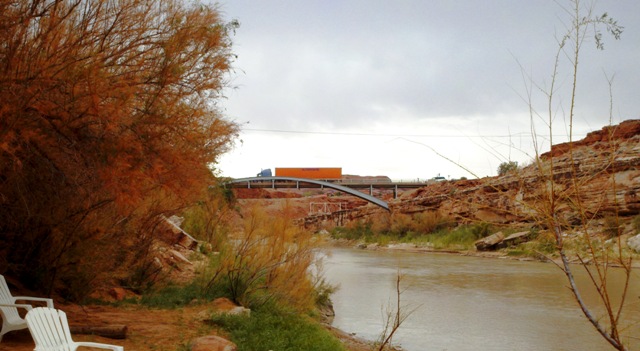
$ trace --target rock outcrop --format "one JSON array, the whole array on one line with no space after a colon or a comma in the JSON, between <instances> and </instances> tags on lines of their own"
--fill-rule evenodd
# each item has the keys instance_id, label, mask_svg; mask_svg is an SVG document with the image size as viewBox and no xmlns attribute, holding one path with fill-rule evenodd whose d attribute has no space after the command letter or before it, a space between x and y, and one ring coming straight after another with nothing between
<instances>
[{"instance_id":1,"label":"rock outcrop","mask_svg":"<svg viewBox=\"0 0 640 351\"><path fill-rule=\"evenodd\" d=\"M584 139L576 142L554 145L549 152L543 154L532 164L502 176L478 179L434 182L389 202L392 212L409 214L427 211L436 211L455 220L459 223L486 222L499 224L518 223L542 223L549 203L548 189L552 186L556 195L554 212L565 226L579 225L583 218L602 218L613 215L634 216L640 214L640 120L627 120L615 126L609 126L588 134ZM342 222L385 213L373 206L363 206L337 215ZM578 213L580 207L584 217Z\"/></svg>"},{"instance_id":2,"label":"rock outcrop","mask_svg":"<svg viewBox=\"0 0 640 351\"><path fill-rule=\"evenodd\" d=\"M495 250L497 246L503 242L504 238L504 234L502 232L498 232L481 239L480 239L474 243L475 246L478 251L484 251Z\"/></svg>"},{"instance_id":3,"label":"rock outcrop","mask_svg":"<svg viewBox=\"0 0 640 351\"><path fill-rule=\"evenodd\" d=\"M637 253L640 253L640 234L638 234L628 239L627 243L628 247Z\"/></svg>"},{"instance_id":4,"label":"rock outcrop","mask_svg":"<svg viewBox=\"0 0 640 351\"><path fill-rule=\"evenodd\" d=\"M214 335L210 335L197 338L191 341L190 351L233 351L237 350L236 345L230 341L219 336Z\"/></svg>"}]
</instances>

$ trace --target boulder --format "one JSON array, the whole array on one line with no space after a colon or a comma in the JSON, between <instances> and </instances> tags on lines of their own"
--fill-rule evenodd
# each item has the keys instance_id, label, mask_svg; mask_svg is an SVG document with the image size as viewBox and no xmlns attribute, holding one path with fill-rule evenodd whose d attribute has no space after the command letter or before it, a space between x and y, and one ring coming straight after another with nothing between
<instances>
[{"instance_id":1,"label":"boulder","mask_svg":"<svg viewBox=\"0 0 640 351\"><path fill-rule=\"evenodd\" d=\"M320 304L318 307L322 322L328 324L332 324L335 317L335 312L334 307L332 302L329 298L325 303Z\"/></svg>"},{"instance_id":2,"label":"boulder","mask_svg":"<svg viewBox=\"0 0 640 351\"><path fill-rule=\"evenodd\" d=\"M627 241L627 243L628 247L637 253L640 253L640 234L637 234L637 235L630 237Z\"/></svg>"},{"instance_id":3,"label":"boulder","mask_svg":"<svg viewBox=\"0 0 640 351\"><path fill-rule=\"evenodd\" d=\"M171 220L161 215L161 220L156 229L156 234L161 240L170 245L178 245L183 247L189 250L194 250L197 246L198 243L196 239L191 236L179 227L174 221L178 221L175 218Z\"/></svg>"},{"instance_id":4,"label":"boulder","mask_svg":"<svg viewBox=\"0 0 640 351\"><path fill-rule=\"evenodd\" d=\"M216 313L222 314L237 315L242 315L249 316L251 310L242 306L237 305L227 298L218 298L213 301L213 303Z\"/></svg>"},{"instance_id":5,"label":"boulder","mask_svg":"<svg viewBox=\"0 0 640 351\"><path fill-rule=\"evenodd\" d=\"M505 238L502 243L506 246L514 246L519 244L525 242L529 241L531 233L529 231L526 231L522 232L514 233Z\"/></svg>"},{"instance_id":6,"label":"boulder","mask_svg":"<svg viewBox=\"0 0 640 351\"><path fill-rule=\"evenodd\" d=\"M120 287L114 287L109 290L109 295L116 301L121 301L128 297L128 293L124 288Z\"/></svg>"},{"instance_id":7,"label":"boulder","mask_svg":"<svg viewBox=\"0 0 640 351\"><path fill-rule=\"evenodd\" d=\"M489 251L494 250L501 244L504 239L504 235L502 232L498 232L491 235L481 239L477 240L474 244L478 251Z\"/></svg>"},{"instance_id":8,"label":"boulder","mask_svg":"<svg viewBox=\"0 0 640 351\"><path fill-rule=\"evenodd\" d=\"M184 217L177 216L175 215L171 215L167 220L171 222L176 225L176 226L181 227L181 225L184 221Z\"/></svg>"},{"instance_id":9,"label":"boulder","mask_svg":"<svg viewBox=\"0 0 640 351\"><path fill-rule=\"evenodd\" d=\"M232 342L219 336L209 335L210 336L205 336L194 339L191 343L191 351L237 351L237 346Z\"/></svg>"},{"instance_id":10,"label":"boulder","mask_svg":"<svg viewBox=\"0 0 640 351\"><path fill-rule=\"evenodd\" d=\"M168 253L175 264L175 268L181 269L180 268L181 265L192 265L194 264L181 253L175 250L171 249L167 251L169 252Z\"/></svg>"}]
</instances>

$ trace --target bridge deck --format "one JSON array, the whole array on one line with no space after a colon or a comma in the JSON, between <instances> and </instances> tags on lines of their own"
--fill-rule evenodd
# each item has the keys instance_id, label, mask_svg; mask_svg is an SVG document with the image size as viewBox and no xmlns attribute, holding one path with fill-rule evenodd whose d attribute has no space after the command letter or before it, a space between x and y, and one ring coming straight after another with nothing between
<instances>
[{"instance_id":1,"label":"bridge deck","mask_svg":"<svg viewBox=\"0 0 640 351\"><path fill-rule=\"evenodd\" d=\"M246 188L296 188L296 189L313 187L316 188L329 188L337 190L359 197L379 206L389 211L388 204L384 201L356 190L354 188L371 188L372 184L346 184L344 185L311 179L288 177L250 177L235 179L226 183L234 187L240 187L242 183L247 183ZM379 184L376 184L375 188L379 188Z\"/></svg>"}]
</instances>

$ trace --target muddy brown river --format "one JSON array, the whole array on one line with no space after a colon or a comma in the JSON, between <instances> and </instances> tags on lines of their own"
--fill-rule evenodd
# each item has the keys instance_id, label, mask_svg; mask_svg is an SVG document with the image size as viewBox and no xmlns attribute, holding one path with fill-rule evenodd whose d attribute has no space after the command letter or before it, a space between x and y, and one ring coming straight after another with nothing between
<instances>
[{"instance_id":1,"label":"muddy brown river","mask_svg":"<svg viewBox=\"0 0 640 351\"><path fill-rule=\"evenodd\" d=\"M326 280L340 287L332 298L336 314L334 326L363 338L371 340L377 339L383 327L384 315L390 304L395 308L395 281L398 271L403 275L401 301L405 311L416 310L406 319L393 342L408 351L443 350L613 350L587 321L567 288L566 279L558 267L550 263L531 262L459 256L450 254L415 253L334 248L330 250L324 264ZM630 350L640 350L640 271L636 270L633 274L623 317L624 335ZM588 283L582 267L574 266L586 302L597 309L598 301L595 292ZM621 270L612 270L609 278L611 295L618 296L623 282ZM601 310L596 310L598 315L602 315Z\"/></svg>"}]
</instances>

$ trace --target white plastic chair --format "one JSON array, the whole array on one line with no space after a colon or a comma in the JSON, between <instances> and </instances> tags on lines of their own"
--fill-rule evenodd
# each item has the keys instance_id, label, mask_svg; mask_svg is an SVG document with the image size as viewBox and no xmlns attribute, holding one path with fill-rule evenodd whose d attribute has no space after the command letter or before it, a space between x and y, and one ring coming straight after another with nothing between
<instances>
[{"instance_id":1,"label":"white plastic chair","mask_svg":"<svg viewBox=\"0 0 640 351\"><path fill-rule=\"evenodd\" d=\"M65 312L51 308L42 307L38 307L30 310L27 314L25 319L35 343L35 347L34 351L75 351L79 347L87 347L107 349L118 351L124 351L124 347L120 346L91 342L74 342L71 337L69 326Z\"/></svg>"},{"instance_id":2,"label":"white plastic chair","mask_svg":"<svg viewBox=\"0 0 640 351\"><path fill-rule=\"evenodd\" d=\"M53 300L46 298L29 297L23 296L12 296L4 277L0 274L0 314L2 317L2 327L0 330L0 342L5 334L11 331L28 328L26 322L20 315L17 308L22 308L28 311L32 309L31 304L16 304L16 300L25 301L33 301L46 302L47 307L53 308Z\"/></svg>"}]
</instances>

